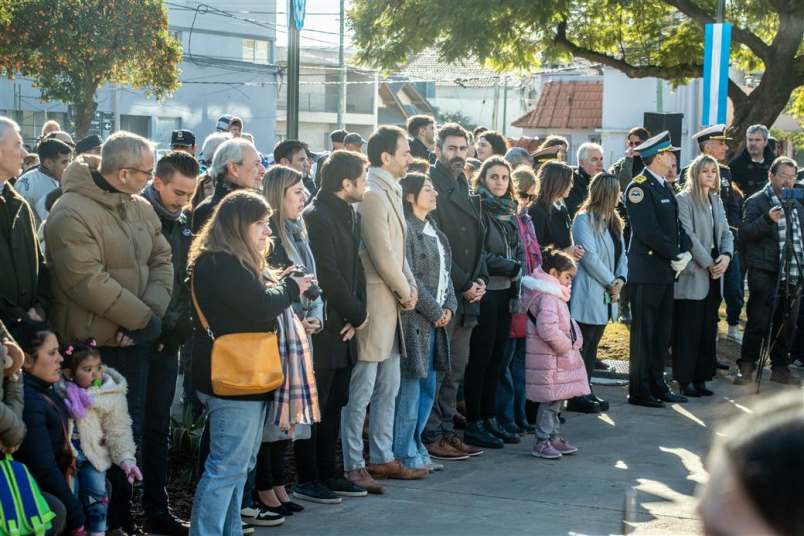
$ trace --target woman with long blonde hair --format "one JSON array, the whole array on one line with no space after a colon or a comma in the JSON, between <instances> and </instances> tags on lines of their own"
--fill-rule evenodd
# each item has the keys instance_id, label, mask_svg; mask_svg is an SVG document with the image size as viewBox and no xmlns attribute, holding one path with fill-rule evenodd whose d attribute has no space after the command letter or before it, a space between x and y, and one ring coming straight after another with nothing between
<instances>
[{"instance_id":1,"label":"woman with long blonde hair","mask_svg":"<svg viewBox=\"0 0 804 536\"><path fill-rule=\"evenodd\" d=\"M733 240L720 194L720 175L718 162L712 156L701 154L688 167L684 190L677 195L680 223L692 243L692 260L678 277L674 289L674 314L672 348L673 374L680 386L683 395L690 397L708 396L714 394L706 386L705 382L713 378L716 370L716 351L717 327L722 291L722 278L728 267L734 250Z\"/></svg>"},{"instance_id":2,"label":"woman with long blonde hair","mask_svg":"<svg viewBox=\"0 0 804 536\"><path fill-rule=\"evenodd\" d=\"M192 511L192 534L238 534L242 532L240 510L244 486L251 461L256 455L262 436L267 410L267 402L273 395L273 391L258 395L240 396L223 396L214 394L211 378L211 360L214 337L230 334L276 331L285 311L309 288L311 278L291 276L280 281L274 281L267 269L266 256L271 232L268 224L271 208L259 194L241 189L223 198L192 244L188 262L192 290L197 309L205 316L209 329L205 329L195 315L192 345L192 379L200 400L206 407L211 449L204 465L203 475L197 486Z\"/></svg>"},{"instance_id":3,"label":"woman with long blonde hair","mask_svg":"<svg viewBox=\"0 0 804 536\"><path fill-rule=\"evenodd\" d=\"M301 213L307 199L307 191L303 182L303 174L285 165L275 165L264 174L262 181L262 194L273 210L269 222L274 238L268 261L270 265L278 270L286 270L295 267L314 278L316 267ZM268 434L259 451L257 462L255 484L255 501L262 507L276 514L282 515L303 510L301 506L291 501L285 489L285 456L289 441L310 433L310 438L294 440L293 444L297 468L301 478L293 496L306 500L314 499L337 500L338 496L331 491L316 483L317 479L308 479L306 475L316 470L316 455L314 445L315 426L310 427L297 427L292 437ZM294 311L304 327L310 348L314 348L311 336L324 328L323 300L319 297L312 299L302 296L293 306Z\"/></svg>"},{"instance_id":4,"label":"woman with long blonde hair","mask_svg":"<svg viewBox=\"0 0 804 536\"><path fill-rule=\"evenodd\" d=\"M570 305L573 318L578 322L583 338L582 356L586 367L587 377L591 378L597 359L597 349L608 322L616 319L620 292L627 279L627 259L623 234L623 222L616 208L620 198L620 187L618 179L612 174L602 172L592 177L587 198L580 208L572 226L572 234L576 244L583 247L585 253L577 266L577 274L573 282ZM568 404L568 409L586 412L607 411L610 404L592 394L573 399Z\"/></svg>"}]
</instances>

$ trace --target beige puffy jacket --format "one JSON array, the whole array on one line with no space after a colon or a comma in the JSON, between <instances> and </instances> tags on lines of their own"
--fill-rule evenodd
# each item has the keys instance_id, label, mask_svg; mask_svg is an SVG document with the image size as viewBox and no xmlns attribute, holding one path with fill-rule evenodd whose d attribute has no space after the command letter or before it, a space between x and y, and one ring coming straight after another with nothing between
<instances>
[{"instance_id":1,"label":"beige puffy jacket","mask_svg":"<svg viewBox=\"0 0 804 536\"><path fill-rule=\"evenodd\" d=\"M53 207L45 225L46 255L52 276L54 303L49 319L64 340L83 340L94 337L100 346L116 346L115 335L121 327L131 330L143 329L153 314L163 316L170 301L173 283L173 269L169 244L161 233L161 223L151 205L141 196L103 190L94 182L88 158L80 157L68 166L62 178L63 195Z\"/></svg>"},{"instance_id":2,"label":"beige puffy jacket","mask_svg":"<svg viewBox=\"0 0 804 536\"><path fill-rule=\"evenodd\" d=\"M113 463L119 466L124 461L135 462L136 447L133 439L132 422L128 409L126 397L127 385L125 378L113 368L104 367L101 386L88 389L94 401L83 418L74 420L74 425L78 432L81 449L87 459L97 471L107 471ZM55 386L56 393L63 399L67 399L67 380L61 380Z\"/></svg>"}]
</instances>

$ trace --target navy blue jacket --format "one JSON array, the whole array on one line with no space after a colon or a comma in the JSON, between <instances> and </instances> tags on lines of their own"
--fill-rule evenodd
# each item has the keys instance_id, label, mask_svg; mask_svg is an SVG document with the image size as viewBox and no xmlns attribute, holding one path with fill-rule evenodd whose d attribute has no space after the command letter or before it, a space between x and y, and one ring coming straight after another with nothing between
<instances>
[{"instance_id":1,"label":"navy blue jacket","mask_svg":"<svg viewBox=\"0 0 804 536\"><path fill-rule=\"evenodd\" d=\"M628 249L628 281L635 283L664 285L674 283L674 274L669 263L681 253L691 249L691 242L681 226L678 217L678 207L674 192L669 186L665 186L646 168L629 184L624 197L632 232Z\"/></svg>"},{"instance_id":2,"label":"navy blue jacket","mask_svg":"<svg viewBox=\"0 0 804 536\"><path fill-rule=\"evenodd\" d=\"M24 402L23 419L27 428L27 434L20 448L15 454L15 458L26 465L42 491L52 494L64 504L67 514L66 529L70 530L83 526L85 522L83 508L77 496L73 494L69 487L59 462L64 460L63 454L70 448L66 434L68 419L67 411L62 401L56 394L52 385L24 372Z\"/></svg>"}]
</instances>

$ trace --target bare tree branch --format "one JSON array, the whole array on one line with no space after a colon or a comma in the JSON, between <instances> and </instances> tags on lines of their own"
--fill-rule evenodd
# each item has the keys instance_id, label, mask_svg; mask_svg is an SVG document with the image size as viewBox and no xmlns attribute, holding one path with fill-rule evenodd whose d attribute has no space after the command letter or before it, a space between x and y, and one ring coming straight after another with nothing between
<instances>
[{"instance_id":1,"label":"bare tree branch","mask_svg":"<svg viewBox=\"0 0 804 536\"><path fill-rule=\"evenodd\" d=\"M554 43L563 48L575 56L584 58L588 60L612 67L624 73L631 78L643 78L652 77L664 79L676 79L696 77L700 76L703 68L702 64L686 63L670 66L651 65L639 66L633 65L624 60L590 49L582 47L570 41L566 35L567 21L561 21L557 27Z\"/></svg>"},{"instance_id":2,"label":"bare tree branch","mask_svg":"<svg viewBox=\"0 0 804 536\"><path fill-rule=\"evenodd\" d=\"M773 53L773 49L754 33L738 26L732 24L732 38L736 41L746 46L757 56L767 64ZM703 25L715 22L714 18L709 14L703 10L692 0L663 0L665 3L674 7L693 20Z\"/></svg>"}]
</instances>

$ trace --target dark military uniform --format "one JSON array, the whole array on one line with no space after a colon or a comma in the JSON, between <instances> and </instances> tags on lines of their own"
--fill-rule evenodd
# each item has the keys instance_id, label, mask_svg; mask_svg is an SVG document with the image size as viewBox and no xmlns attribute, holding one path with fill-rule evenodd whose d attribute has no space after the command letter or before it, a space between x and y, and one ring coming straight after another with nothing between
<instances>
[{"instance_id":1,"label":"dark military uniform","mask_svg":"<svg viewBox=\"0 0 804 536\"><path fill-rule=\"evenodd\" d=\"M654 399L667 399L670 392L663 379L664 362L672 330L674 275L670 262L691 247L689 239L679 223L677 202L671 185L646 168L627 187L624 198L632 233L628 250L630 296L632 313L632 320L630 336L630 376L629 395L634 402Z\"/></svg>"}]
</instances>

